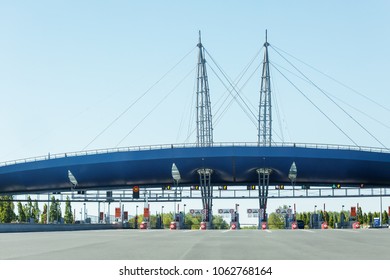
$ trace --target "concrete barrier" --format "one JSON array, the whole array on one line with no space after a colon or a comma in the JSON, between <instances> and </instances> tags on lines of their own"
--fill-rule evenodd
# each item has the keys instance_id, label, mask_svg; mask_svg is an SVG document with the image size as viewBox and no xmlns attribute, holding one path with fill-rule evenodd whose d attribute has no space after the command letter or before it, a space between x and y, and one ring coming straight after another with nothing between
<instances>
[{"instance_id":1,"label":"concrete barrier","mask_svg":"<svg viewBox=\"0 0 390 280\"><path fill-rule=\"evenodd\" d=\"M120 224L40 224L14 223L16 224L10 223L12 224L0 224L0 233L23 232L38 232L61 231L69 231L90 230L98 230L113 229L117 229L128 228Z\"/></svg>"}]
</instances>

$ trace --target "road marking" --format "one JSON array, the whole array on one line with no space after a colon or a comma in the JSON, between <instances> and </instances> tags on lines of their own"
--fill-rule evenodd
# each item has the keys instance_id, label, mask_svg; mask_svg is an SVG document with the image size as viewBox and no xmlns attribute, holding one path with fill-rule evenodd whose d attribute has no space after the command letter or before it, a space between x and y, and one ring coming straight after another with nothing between
<instances>
[{"instance_id":1,"label":"road marking","mask_svg":"<svg viewBox=\"0 0 390 280\"><path fill-rule=\"evenodd\" d=\"M359 232L359 230L347 229L339 229L336 231L348 233L353 233L358 234Z\"/></svg>"},{"instance_id":2,"label":"road marking","mask_svg":"<svg viewBox=\"0 0 390 280\"><path fill-rule=\"evenodd\" d=\"M316 232L312 230L304 229L306 230L302 230L303 232L314 233Z\"/></svg>"},{"instance_id":3,"label":"road marking","mask_svg":"<svg viewBox=\"0 0 390 280\"><path fill-rule=\"evenodd\" d=\"M223 233L230 232L232 230L228 229L230 230L225 230L221 232Z\"/></svg>"}]
</instances>

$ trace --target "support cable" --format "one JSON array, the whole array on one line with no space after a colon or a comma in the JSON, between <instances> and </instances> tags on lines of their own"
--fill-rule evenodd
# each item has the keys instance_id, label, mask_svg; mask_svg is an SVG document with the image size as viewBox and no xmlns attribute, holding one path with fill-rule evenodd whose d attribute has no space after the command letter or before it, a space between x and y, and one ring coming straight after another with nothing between
<instances>
[{"instance_id":1,"label":"support cable","mask_svg":"<svg viewBox=\"0 0 390 280\"><path fill-rule=\"evenodd\" d=\"M327 114L323 111L305 94L289 79L277 68L271 62L270 64L291 84L291 85L307 99L314 107L330 121L333 125L349 139L355 146L360 147L345 131L341 129L341 127L336 124Z\"/></svg>"},{"instance_id":2,"label":"support cable","mask_svg":"<svg viewBox=\"0 0 390 280\"><path fill-rule=\"evenodd\" d=\"M134 101L122 112L112 121L96 136L81 150L83 151L85 150L93 143L111 127L122 117L136 104L144 97L159 83L170 73L188 56L194 51L195 47L184 56L172 67L158 80L148 89L140 96Z\"/></svg>"},{"instance_id":3,"label":"support cable","mask_svg":"<svg viewBox=\"0 0 390 280\"><path fill-rule=\"evenodd\" d=\"M185 76L182 80L180 80L178 84L163 97L147 114L121 139L115 147L116 148L135 130L143 121L159 107L175 90L186 80L191 73L195 70L196 66L195 67L191 69L191 71L187 74Z\"/></svg>"},{"instance_id":4,"label":"support cable","mask_svg":"<svg viewBox=\"0 0 390 280\"><path fill-rule=\"evenodd\" d=\"M236 88L232 83L225 73L215 60L213 58L207 50L205 49L206 52L218 69L224 77L231 87L233 91L235 91L237 96L238 96L244 105L250 113L246 112L247 115L250 114L254 117L256 124L256 128L257 126L257 118L255 114L252 111L245 100L242 97L236 89ZM217 76L226 88L228 89L228 87L222 81L215 71L213 69L213 71ZM230 90L229 93L234 97L232 98L236 99L234 95L233 96ZM240 107L245 111L241 104L241 106Z\"/></svg>"},{"instance_id":5,"label":"support cable","mask_svg":"<svg viewBox=\"0 0 390 280\"><path fill-rule=\"evenodd\" d=\"M312 66L289 53L281 49L276 46L273 46L273 47L286 54L298 61L317 72L321 74L340 85L348 89L358 95L362 97L376 105L389 112L390 112L390 108L386 107L382 104L367 96L362 93L361 93L349 86L341 82L329 75Z\"/></svg>"},{"instance_id":6,"label":"support cable","mask_svg":"<svg viewBox=\"0 0 390 280\"><path fill-rule=\"evenodd\" d=\"M370 119L375 122L379 124L388 129L390 129L390 126L379 120L373 117L362 110L352 105L338 97L328 92L326 93L332 97L332 98L336 99L340 102L356 111ZM289 72L290 74L303 81L309 84L310 84L310 82L295 73L284 67L276 63L272 63L285 71Z\"/></svg>"},{"instance_id":7,"label":"support cable","mask_svg":"<svg viewBox=\"0 0 390 280\"><path fill-rule=\"evenodd\" d=\"M280 56L284 59L297 71L308 81L324 95L334 104L341 110L359 126L374 139L384 148L387 149L387 147L376 137L367 129L351 115L342 107L336 102L323 90L312 81L302 72L293 64L279 52L274 48L271 46Z\"/></svg>"}]
</instances>

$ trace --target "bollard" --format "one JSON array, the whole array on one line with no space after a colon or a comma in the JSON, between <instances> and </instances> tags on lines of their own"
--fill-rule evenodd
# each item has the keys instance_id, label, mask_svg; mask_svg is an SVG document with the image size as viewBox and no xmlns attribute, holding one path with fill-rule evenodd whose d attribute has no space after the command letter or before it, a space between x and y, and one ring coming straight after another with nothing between
<instances>
[{"instance_id":1,"label":"bollard","mask_svg":"<svg viewBox=\"0 0 390 280\"><path fill-rule=\"evenodd\" d=\"M359 222L355 222L354 224L353 222L353 229L360 229L360 227L361 227Z\"/></svg>"},{"instance_id":2,"label":"bollard","mask_svg":"<svg viewBox=\"0 0 390 280\"><path fill-rule=\"evenodd\" d=\"M296 230L298 227L296 222L293 222L292 225L292 230Z\"/></svg>"},{"instance_id":3,"label":"bollard","mask_svg":"<svg viewBox=\"0 0 390 280\"><path fill-rule=\"evenodd\" d=\"M176 222L171 222L170 225L170 230L176 230L177 229Z\"/></svg>"}]
</instances>

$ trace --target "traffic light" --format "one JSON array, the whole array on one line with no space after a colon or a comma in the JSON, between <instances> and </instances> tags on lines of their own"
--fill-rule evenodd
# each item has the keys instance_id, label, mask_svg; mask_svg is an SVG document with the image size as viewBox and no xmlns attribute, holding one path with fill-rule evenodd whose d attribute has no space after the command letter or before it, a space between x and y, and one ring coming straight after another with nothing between
<instances>
[{"instance_id":1,"label":"traffic light","mask_svg":"<svg viewBox=\"0 0 390 280\"><path fill-rule=\"evenodd\" d=\"M333 189L337 189L335 188L340 189L341 187L341 185L339 184L333 184L332 187Z\"/></svg>"},{"instance_id":2,"label":"traffic light","mask_svg":"<svg viewBox=\"0 0 390 280\"><path fill-rule=\"evenodd\" d=\"M227 185L223 185L225 186L219 186L219 190L227 190L228 189Z\"/></svg>"},{"instance_id":3,"label":"traffic light","mask_svg":"<svg viewBox=\"0 0 390 280\"><path fill-rule=\"evenodd\" d=\"M275 189L284 190L284 186L282 183L281 185L277 185L276 184Z\"/></svg>"},{"instance_id":4,"label":"traffic light","mask_svg":"<svg viewBox=\"0 0 390 280\"><path fill-rule=\"evenodd\" d=\"M133 189L133 199L139 199L139 186L134 186Z\"/></svg>"},{"instance_id":5,"label":"traffic light","mask_svg":"<svg viewBox=\"0 0 390 280\"><path fill-rule=\"evenodd\" d=\"M191 190L199 190L199 186L197 185L195 186L191 186Z\"/></svg>"},{"instance_id":6,"label":"traffic light","mask_svg":"<svg viewBox=\"0 0 390 280\"><path fill-rule=\"evenodd\" d=\"M163 186L163 190L171 190L172 186L171 188L171 185L165 185L167 186Z\"/></svg>"},{"instance_id":7,"label":"traffic light","mask_svg":"<svg viewBox=\"0 0 390 280\"><path fill-rule=\"evenodd\" d=\"M254 185L247 185L247 190L256 190L256 186Z\"/></svg>"}]
</instances>

